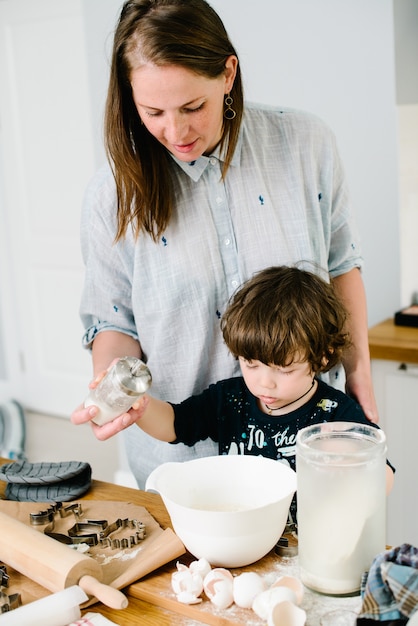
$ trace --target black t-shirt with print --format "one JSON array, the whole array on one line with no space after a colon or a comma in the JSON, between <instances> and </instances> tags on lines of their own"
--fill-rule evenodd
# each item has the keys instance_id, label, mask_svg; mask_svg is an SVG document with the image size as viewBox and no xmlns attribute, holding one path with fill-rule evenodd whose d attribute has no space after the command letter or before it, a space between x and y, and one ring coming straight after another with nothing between
<instances>
[{"instance_id":1,"label":"black t-shirt with print","mask_svg":"<svg viewBox=\"0 0 418 626\"><path fill-rule=\"evenodd\" d=\"M287 463L292 469L296 470L295 454L296 436L299 430L312 424L336 421L346 421L372 425L357 402L342 392L333 388L319 379L315 395L302 407L281 416L267 415L258 408L256 399L249 391L242 376L217 382L209 386L203 393L191 397L179 404L172 404L175 414L176 443L183 443L192 447L198 441L210 438L219 444L219 454L259 455ZM296 519L296 499L294 498L291 508L292 519Z\"/></svg>"}]
</instances>

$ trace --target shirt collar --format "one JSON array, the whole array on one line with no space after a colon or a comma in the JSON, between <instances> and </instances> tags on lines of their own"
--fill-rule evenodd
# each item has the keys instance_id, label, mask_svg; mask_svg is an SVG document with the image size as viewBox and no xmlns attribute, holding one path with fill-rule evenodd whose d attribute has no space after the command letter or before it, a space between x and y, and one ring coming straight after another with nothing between
<instances>
[{"instance_id":1,"label":"shirt collar","mask_svg":"<svg viewBox=\"0 0 418 626\"><path fill-rule=\"evenodd\" d=\"M225 149L222 149L222 154L218 145L210 156L203 155L196 160L191 162L185 162L180 160L171 153L169 153L174 162L195 182L197 182L214 157L218 162L224 162L225 153ZM239 166L242 143L242 134L240 130L236 148L231 161L231 166Z\"/></svg>"}]
</instances>

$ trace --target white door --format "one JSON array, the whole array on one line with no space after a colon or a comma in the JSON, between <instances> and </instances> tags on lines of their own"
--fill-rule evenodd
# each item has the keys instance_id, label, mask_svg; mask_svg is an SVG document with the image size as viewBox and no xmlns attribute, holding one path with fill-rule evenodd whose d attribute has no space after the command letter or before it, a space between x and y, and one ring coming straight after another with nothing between
<instances>
[{"instance_id":1,"label":"white door","mask_svg":"<svg viewBox=\"0 0 418 626\"><path fill-rule=\"evenodd\" d=\"M85 185L95 169L81 0L0 0L0 314L0 394L8 393L29 409L66 416L82 401L91 372L90 355L81 348L82 329L78 311L83 272L79 243L80 208Z\"/></svg>"}]
</instances>

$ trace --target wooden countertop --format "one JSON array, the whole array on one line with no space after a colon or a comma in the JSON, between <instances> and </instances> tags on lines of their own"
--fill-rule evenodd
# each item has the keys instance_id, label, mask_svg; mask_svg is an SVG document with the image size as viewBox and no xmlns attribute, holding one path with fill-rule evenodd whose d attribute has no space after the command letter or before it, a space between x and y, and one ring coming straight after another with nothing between
<instances>
[{"instance_id":1,"label":"wooden countertop","mask_svg":"<svg viewBox=\"0 0 418 626\"><path fill-rule=\"evenodd\" d=\"M127 608L121 611L111 609L101 604L96 604L87 610L100 613L120 626L133 626L140 623L146 626L185 626L191 622L178 614L136 598L129 595L129 604ZM146 508L162 528L172 527L171 521L165 506L159 495L135 489L124 487L109 483L93 480L91 490L81 499L117 501L129 501Z\"/></svg>"},{"instance_id":2,"label":"wooden countertop","mask_svg":"<svg viewBox=\"0 0 418 626\"><path fill-rule=\"evenodd\" d=\"M91 611L92 612L100 613L119 626L135 626L139 624L146 626L186 626L192 622L167 609L153 605L140 599L134 598L129 595L129 606L122 611L112 609L98 603L88 608L84 613ZM170 518L160 496L159 495L100 481L93 480L91 488L82 498L76 500L98 500L131 502L137 505L145 507L162 528L172 527ZM4 498L6 483L0 480L0 498ZM10 459L0 458L0 465L10 462Z\"/></svg>"},{"instance_id":3,"label":"wooden countertop","mask_svg":"<svg viewBox=\"0 0 418 626\"><path fill-rule=\"evenodd\" d=\"M206 608L202 605L181 605L169 594L171 575L175 568L175 562L173 561L144 577L139 581L126 587L124 591L129 599L129 606L123 610L114 610L100 603L96 603L82 612L84 614L88 612L99 613L119 626L193 626L201 624L209 624L213 626L237 626L248 622L248 610L234 606L223 613L206 602ZM76 501L83 500L127 502L146 508L163 529L172 527L169 515L159 495L104 482L93 480L90 491ZM304 602L311 626L318 626L320 616L329 611L339 608L344 608L356 611L360 609L360 597L346 598L332 598L305 589ZM289 559L283 560L272 552L258 562L255 570L262 574L264 571L277 577L286 574L298 575L291 568ZM5 483L0 480L0 498L4 497ZM11 461L0 457L0 465ZM253 622L261 623L254 615ZM184 559L188 560L187 553ZM183 556L180 560L184 562Z\"/></svg>"},{"instance_id":4,"label":"wooden countertop","mask_svg":"<svg viewBox=\"0 0 418 626\"><path fill-rule=\"evenodd\" d=\"M377 359L390 360L408 363L418 363L418 328L395 325L393 319L388 319L368 329L370 355L372 359Z\"/></svg>"}]
</instances>

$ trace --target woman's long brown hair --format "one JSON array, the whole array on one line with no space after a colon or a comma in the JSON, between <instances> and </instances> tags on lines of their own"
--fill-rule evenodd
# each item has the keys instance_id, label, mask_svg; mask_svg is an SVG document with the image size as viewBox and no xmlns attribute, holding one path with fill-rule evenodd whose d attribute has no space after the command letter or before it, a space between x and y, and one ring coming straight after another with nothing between
<instances>
[{"instance_id":1,"label":"woman's long brown hair","mask_svg":"<svg viewBox=\"0 0 418 626\"><path fill-rule=\"evenodd\" d=\"M227 58L236 54L221 20L215 11L203 0L128 0L123 6L115 32L108 91L105 112L105 147L115 180L117 191L117 227L116 241L124 237L130 225L136 237L142 232L148 233L156 242L169 224L174 210L174 193L172 176L170 172L171 158L167 151L147 130L141 122L133 100L130 79L133 70L148 62L158 65L177 65L209 78L218 78L224 71ZM225 148L225 159L222 173L224 177L230 165L237 141L243 113L243 91L239 63L231 94L236 117L232 120L224 120L221 142L221 148Z\"/></svg>"}]
</instances>

